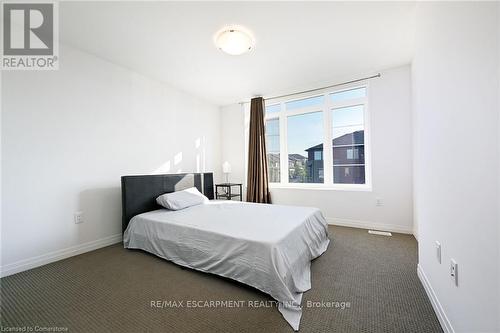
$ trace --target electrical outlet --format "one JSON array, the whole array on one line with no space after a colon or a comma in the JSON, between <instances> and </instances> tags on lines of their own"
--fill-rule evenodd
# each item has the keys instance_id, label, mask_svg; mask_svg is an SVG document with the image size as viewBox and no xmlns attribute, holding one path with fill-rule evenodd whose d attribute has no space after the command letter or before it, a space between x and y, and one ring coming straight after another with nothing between
<instances>
[{"instance_id":1,"label":"electrical outlet","mask_svg":"<svg viewBox=\"0 0 500 333\"><path fill-rule=\"evenodd\" d=\"M382 198L376 198L376 206L383 206L383 202Z\"/></svg>"},{"instance_id":2,"label":"electrical outlet","mask_svg":"<svg viewBox=\"0 0 500 333\"><path fill-rule=\"evenodd\" d=\"M75 224L79 224L84 222L83 213L82 211L79 211L74 213L74 222Z\"/></svg>"},{"instance_id":3,"label":"electrical outlet","mask_svg":"<svg viewBox=\"0 0 500 333\"><path fill-rule=\"evenodd\" d=\"M441 264L441 245L439 241L435 241L436 251L436 255L438 263Z\"/></svg>"},{"instance_id":4,"label":"electrical outlet","mask_svg":"<svg viewBox=\"0 0 500 333\"><path fill-rule=\"evenodd\" d=\"M454 259L451 259L450 268L450 275L456 286L458 286L458 265Z\"/></svg>"}]
</instances>

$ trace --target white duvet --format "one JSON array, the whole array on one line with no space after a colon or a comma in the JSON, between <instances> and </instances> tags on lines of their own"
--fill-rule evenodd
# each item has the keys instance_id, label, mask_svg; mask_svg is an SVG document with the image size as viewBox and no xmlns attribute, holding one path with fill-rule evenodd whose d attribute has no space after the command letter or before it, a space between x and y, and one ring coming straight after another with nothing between
<instances>
[{"instance_id":1,"label":"white duvet","mask_svg":"<svg viewBox=\"0 0 500 333\"><path fill-rule=\"evenodd\" d=\"M124 248L142 249L180 265L230 278L254 287L270 295L279 302L279 310L294 330L298 330L302 311L300 306L303 293L311 288L310 271L310 261L321 255L327 248L329 243L327 223L319 210L315 208L246 203L230 201L210 201L209 203L190 207L179 211L172 211L161 209L141 214L132 218L124 234Z\"/></svg>"}]
</instances>

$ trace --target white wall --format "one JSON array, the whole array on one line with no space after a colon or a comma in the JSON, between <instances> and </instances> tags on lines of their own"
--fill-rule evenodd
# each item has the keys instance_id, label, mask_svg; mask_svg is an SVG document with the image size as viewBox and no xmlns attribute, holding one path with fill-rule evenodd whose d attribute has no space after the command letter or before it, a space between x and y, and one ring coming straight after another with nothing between
<instances>
[{"instance_id":1,"label":"white wall","mask_svg":"<svg viewBox=\"0 0 500 333\"><path fill-rule=\"evenodd\" d=\"M245 184L246 180L245 169L246 171L245 160L245 139L244 116L243 109L240 104L234 104L232 105L221 108L221 115L222 143L221 148L222 160L223 162L228 161L231 165L231 173L229 176L229 181Z\"/></svg>"},{"instance_id":2,"label":"white wall","mask_svg":"<svg viewBox=\"0 0 500 333\"><path fill-rule=\"evenodd\" d=\"M130 174L168 173L202 171L217 171L216 180L220 174L220 113L218 108L168 86L70 47L61 47L60 54L61 63L59 71L30 71L4 72L2 80L2 245L2 272L8 274L70 254L119 240L121 231L120 176ZM77 225L73 224L73 213L83 210L85 223Z\"/></svg>"},{"instance_id":3,"label":"white wall","mask_svg":"<svg viewBox=\"0 0 500 333\"><path fill-rule=\"evenodd\" d=\"M497 47L498 53L500 56L500 5L497 5ZM497 79L498 89L497 95L498 101L497 107L500 114L500 61L498 61L498 75ZM500 193L498 196L498 202L497 206L498 212L498 218L499 220L497 230L498 228L498 240L500 240ZM498 118L498 155L500 159L500 115ZM500 331L500 305L499 305L497 310L498 310L497 316L498 322L497 326ZM500 167L496 170L498 170L498 187L500 190ZM497 267L497 272L499 278L500 276L500 263ZM498 291L498 299L500 304L500 288L499 286ZM500 255L500 245L499 247L499 257Z\"/></svg>"},{"instance_id":4,"label":"white wall","mask_svg":"<svg viewBox=\"0 0 500 333\"><path fill-rule=\"evenodd\" d=\"M413 229L412 196L411 134L410 67L404 66L382 72L381 78L370 81L369 106L371 118L372 160L372 175L373 191L358 191L296 189L272 188L271 193L273 202L277 204L305 205L319 207L331 223L411 233ZM224 125L223 141L233 141L223 146L222 157L234 165L238 165L238 174L234 175L235 179L244 180L245 151L244 147L245 119L243 111L239 105L233 105L222 108L222 117ZM381 207L375 206L376 198L381 198L385 204Z\"/></svg>"},{"instance_id":5,"label":"white wall","mask_svg":"<svg viewBox=\"0 0 500 333\"><path fill-rule=\"evenodd\" d=\"M415 216L419 231L419 274L437 310L445 330L459 332L496 332L500 331L499 314L500 263L499 250L499 137L499 42L498 38L499 26L498 3L448 3L418 3L417 15L416 53L413 65L415 154ZM449 272L451 257L458 262L459 287L454 285ZM437 239L442 245L442 263L438 264L434 244Z\"/></svg>"}]
</instances>

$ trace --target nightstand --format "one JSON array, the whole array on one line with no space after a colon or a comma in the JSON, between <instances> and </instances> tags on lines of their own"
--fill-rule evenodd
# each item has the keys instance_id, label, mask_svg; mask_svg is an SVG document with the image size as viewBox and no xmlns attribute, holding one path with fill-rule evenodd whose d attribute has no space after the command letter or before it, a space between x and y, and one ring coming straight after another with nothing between
<instances>
[{"instance_id":1,"label":"nightstand","mask_svg":"<svg viewBox=\"0 0 500 333\"><path fill-rule=\"evenodd\" d=\"M233 198L235 198L239 197L239 200L242 201L242 184L236 183L223 183L219 184L215 184L215 195L217 200L220 199L233 200ZM239 186L239 192L234 193L233 190L234 187L238 188Z\"/></svg>"}]
</instances>

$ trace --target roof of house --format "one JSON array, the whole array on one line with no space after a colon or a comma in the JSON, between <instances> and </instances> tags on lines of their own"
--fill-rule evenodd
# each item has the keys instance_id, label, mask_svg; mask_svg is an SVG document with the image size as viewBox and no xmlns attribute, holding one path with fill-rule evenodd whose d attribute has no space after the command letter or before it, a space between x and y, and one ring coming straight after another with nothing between
<instances>
[{"instance_id":1,"label":"roof of house","mask_svg":"<svg viewBox=\"0 0 500 333\"><path fill-rule=\"evenodd\" d=\"M308 158L299 154L289 154L288 157L289 162L291 160L295 162L296 161L304 161ZM279 153L269 153L268 155L269 161L274 162L279 162Z\"/></svg>"},{"instance_id":2,"label":"roof of house","mask_svg":"<svg viewBox=\"0 0 500 333\"><path fill-rule=\"evenodd\" d=\"M333 146L340 145L361 144L365 143L364 142L364 130L359 130L361 131L353 131L355 132L345 134L332 140L332 144ZM322 143L315 146L309 148L304 151L318 150L322 150L323 149L323 145Z\"/></svg>"},{"instance_id":3,"label":"roof of house","mask_svg":"<svg viewBox=\"0 0 500 333\"><path fill-rule=\"evenodd\" d=\"M273 163L275 163L279 162L279 154L277 153L269 153L268 156L269 161Z\"/></svg>"},{"instance_id":4,"label":"roof of house","mask_svg":"<svg viewBox=\"0 0 500 333\"><path fill-rule=\"evenodd\" d=\"M288 159L291 160L297 161L300 160L305 160L308 158L299 154L288 154Z\"/></svg>"}]
</instances>

